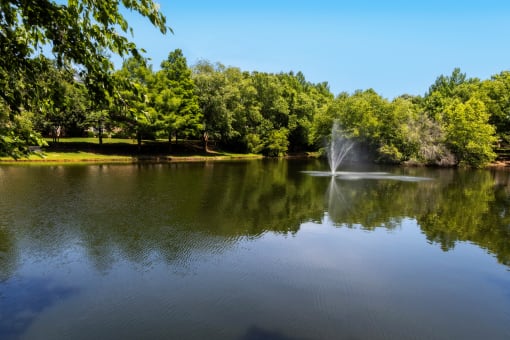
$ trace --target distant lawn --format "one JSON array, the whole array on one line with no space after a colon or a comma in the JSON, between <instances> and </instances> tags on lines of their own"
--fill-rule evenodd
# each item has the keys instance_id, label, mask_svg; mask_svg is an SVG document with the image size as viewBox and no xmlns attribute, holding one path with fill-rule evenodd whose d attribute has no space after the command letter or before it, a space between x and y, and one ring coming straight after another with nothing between
<instances>
[{"instance_id":1,"label":"distant lawn","mask_svg":"<svg viewBox=\"0 0 510 340\"><path fill-rule=\"evenodd\" d=\"M99 138L95 137L73 137L69 138L60 138L57 143L84 143L99 144ZM103 144L128 143L126 144L136 144L136 140L132 139L124 138L110 138L104 137L103 140ZM51 143L53 142L53 138L45 138L46 142Z\"/></svg>"},{"instance_id":2,"label":"distant lawn","mask_svg":"<svg viewBox=\"0 0 510 340\"><path fill-rule=\"evenodd\" d=\"M119 155L106 155L79 151L77 152L47 152L42 155L31 155L27 158L22 158L17 160L7 157L0 157L0 164L12 164L35 163L43 164L58 163L122 163L145 162L187 162L198 161L221 160L250 159L261 159L263 156L251 154L221 154L206 156L197 155L183 156L145 156L135 157Z\"/></svg>"},{"instance_id":3,"label":"distant lawn","mask_svg":"<svg viewBox=\"0 0 510 340\"><path fill-rule=\"evenodd\" d=\"M23 158L16 160L9 157L0 157L0 163L8 164L31 163L49 163L56 162L54 163L69 162L73 163L88 162L132 162L133 158L128 156L114 155L106 155L88 152L77 151L75 152L44 152L30 155L28 158Z\"/></svg>"},{"instance_id":4,"label":"distant lawn","mask_svg":"<svg viewBox=\"0 0 510 340\"><path fill-rule=\"evenodd\" d=\"M0 164L42 163L46 164L57 163L119 163L148 162L171 162L194 161L221 160L246 159L261 159L262 155L248 154L238 154L219 151L203 152L199 141L181 141L173 146L170 153L168 141L144 141L140 150L133 139L125 139L103 138L103 145L99 145L99 138L62 138L55 144L50 137L47 141L50 146L42 148L41 152L34 153L27 158L16 160L9 157L0 157Z\"/></svg>"}]
</instances>

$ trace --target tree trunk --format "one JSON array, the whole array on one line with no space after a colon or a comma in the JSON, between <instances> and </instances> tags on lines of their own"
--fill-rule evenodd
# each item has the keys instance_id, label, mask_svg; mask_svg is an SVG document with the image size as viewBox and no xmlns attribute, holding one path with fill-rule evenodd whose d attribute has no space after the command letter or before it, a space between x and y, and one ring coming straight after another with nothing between
<instances>
[{"instance_id":1,"label":"tree trunk","mask_svg":"<svg viewBox=\"0 0 510 340\"><path fill-rule=\"evenodd\" d=\"M102 123L99 119L98 124L99 141L99 145L102 145L103 143L103 128Z\"/></svg>"},{"instance_id":2,"label":"tree trunk","mask_svg":"<svg viewBox=\"0 0 510 340\"><path fill-rule=\"evenodd\" d=\"M54 143L58 143L61 131L61 126L54 125L53 127L52 125L52 138Z\"/></svg>"},{"instance_id":3,"label":"tree trunk","mask_svg":"<svg viewBox=\"0 0 510 340\"><path fill-rule=\"evenodd\" d=\"M142 134L139 132L137 132L137 145L138 151L140 154L141 150L142 138Z\"/></svg>"},{"instance_id":4,"label":"tree trunk","mask_svg":"<svg viewBox=\"0 0 510 340\"><path fill-rule=\"evenodd\" d=\"M208 145L208 137L209 139L207 131L204 131L202 138L203 146L203 150L206 154L207 153L209 152Z\"/></svg>"}]
</instances>

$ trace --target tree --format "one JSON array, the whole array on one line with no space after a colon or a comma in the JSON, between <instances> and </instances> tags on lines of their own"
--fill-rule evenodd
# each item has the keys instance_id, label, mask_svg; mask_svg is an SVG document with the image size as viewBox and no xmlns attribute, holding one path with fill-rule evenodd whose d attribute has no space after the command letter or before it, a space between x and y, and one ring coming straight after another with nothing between
<instances>
[{"instance_id":1,"label":"tree","mask_svg":"<svg viewBox=\"0 0 510 340\"><path fill-rule=\"evenodd\" d=\"M428 116L436 122L441 131L441 143L455 156L450 163L478 167L494 160L496 156L493 150L496 140L494 127L490 122L491 115L487 107L496 112L494 102L489 96L487 87L476 78L467 79L465 74L460 73L460 69L455 69L449 77L439 76L424 99L424 108Z\"/></svg>"},{"instance_id":2,"label":"tree","mask_svg":"<svg viewBox=\"0 0 510 340\"><path fill-rule=\"evenodd\" d=\"M115 73L119 84L124 84L124 87L119 91L122 99L122 104L116 118L120 122L127 128L128 132L133 133L136 137L139 149L141 148L142 138L154 134L156 128L157 114L154 108L151 104L151 98L150 87L154 81L153 73L151 67L147 65L145 60L137 58L129 58L123 64L122 69Z\"/></svg>"},{"instance_id":3,"label":"tree","mask_svg":"<svg viewBox=\"0 0 510 340\"><path fill-rule=\"evenodd\" d=\"M499 138L510 144L510 71L505 71L493 76L488 80L487 80L482 83L482 92L485 96L483 99L490 116L489 122L494 125Z\"/></svg>"},{"instance_id":4,"label":"tree","mask_svg":"<svg viewBox=\"0 0 510 340\"><path fill-rule=\"evenodd\" d=\"M288 122L287 127L289 131L289 151L298 151L309 150L313 145L313 139L310 138L311 128L317 112L320 112L329 105L333 97L329 90L327 83L312 84L306 80L302 72L297 72L294 76L293 71L287 74L283 73L278 75L283 89L283 96L286 100L289 107Z\"/></svg>"},{"instance_id":5,"label":"tree","mask_svg":"<svg viewBox=\"0 0 510 340\"><path fill-rule=\"evenodd\" d=\"M238 105L234 111L233 127L237 134L237 135L232 144L233 148L240 151L255 152L260 152L261 144L261 138L259 134L259 126L263 123L264 118L261 112L261 105L258 99L258 94L253 82L253 78L248 72L244 72L241 78L237 77L231 77L230 80L231 86L235 86L237 83L240 93L240 105Z\"/></svg>"},{"instance_id":6,"label":"tree","mask_svg":"<svg viewBox=\"0 0 510 340\"><path fill-rule=\"evenodd\" d=\"M49 135L53 137L55 143L60 136L82 136L87 114L88 100L86 90L82 82L77 78L75 70L70 67L63 67L59 68L54 61L50 60L43 56L39 56L32 61L39 63L38 71L34 78L35 82L34 87L34 96L31 100L31 104L34 108L33 122L35 130L43 135Z\"/></svg>"},{"instance_id":7,"label":"tree","mask_svg":"<svg viewBox=\"0 0 510 340\"><path fill-rule=\"evenodd\" d=\"M440 75L435 81L429 88L428 94L435 92L439 92L446 96L453 96L456 87L468 81L466 74L461 72L460 68L455 68L450 76Z\"/></svg>"},{"instance_id":8,"label":"tree","mask_svg":"<svg viewBox=\"0 0 510 340\"><path fill-rule=\"evenodd\" d=\"M395 98L389 105L388 110L384 110L380 118L380 138L378 152L379 160L391 163L398 163L417 158L420 144L421 143L419 125L415 123L418 119L417 107L411 100L403 98Z\"/></svg>"},{"instance_id":9,"label":"tree","mask_svg":"<svg viewBox=\"0 0 510 340\"><path fill-rule=\"evenodd\" d=\"M460 164L478 167L486 164L494 160L496 156L492 148L496 140L494 127L488 123L489 115L482 101L473 98L463 103L456 100L445 109L446 142L449 147L457 157Z\"/></svg>"},{"instance_id":10,"label":"tree","mask_svg":"<svg viewBox=\"0 0 510 340\"><path fill-rule=\"evenodd\" d=\"M44 143L40 137L27 122L25 118L33 114L38 103L34 103L34 88L37 66L32 59L34 55L43 54L43 48L50 48L59 66L74 65L81 70L80 75L84 83L96 102L105 101L109 94L114 95L115 82L112 76L113 66L107 55L113 53L123 57L129 55L140 56L138 49L125 35L133 30L120 12L120 6L138 12L164 33L169 29L165 25L166 18L160 13L157 5L151 0L124 0L120 1L70 0L66 6L50 0L27 1L23 0L6 0L0 2L0 80L0 106L1 110L0 123L0 154L18 157L29 154L28 145Z\"/></svg>"},{"instance_id":11,"label":"tree","mask_svg":"<svg viewBox=\"0 0 510 340\"><path fill-rule=\"evenodd\" d=\"M235 136L235 132L232 126L235 110L240 104L240 92L238 86L232 86L233 81L232 76L240 76L240 72L237 70L226 69L223 65L219 64L214 65L206 61L202 61L193 66L193 79L200 108L203 115L204 143L204 152L208 149L208 141L210 137L219 140L225 145Z\"/></svg>"},{"instance_id":12,"label":"tree","mask_svg":"<svg viewBox=\"0 0 510 340\"><path fill-rule=\"evenodd\" d=\"M166 133L170 143L173 134L177 140L180 133L186 136L197 136L202 129L202 116L199 107L198 98L195 93L195 86L191 76L192 74L191 70L187 65L186 59L183 55L182 50L177 49L172 52L170 52L167 59L161 63L161 70L157 72L155 83L153 89L155 105L158 115L159 124Z\"/></svg>"}]
</instances>

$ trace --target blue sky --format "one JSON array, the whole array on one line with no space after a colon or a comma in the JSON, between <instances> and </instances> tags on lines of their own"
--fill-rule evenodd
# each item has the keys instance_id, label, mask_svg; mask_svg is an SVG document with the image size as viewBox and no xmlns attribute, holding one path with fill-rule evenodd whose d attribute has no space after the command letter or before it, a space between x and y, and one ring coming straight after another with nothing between
<instances>
[{"instance_id":1,"label":"blue sky","mask_svg":"<svg viewBox=\"0 0 510 340\"><path fill-rule=\"evenodd\" d=\"M372 1L366 0L336 1L314 0L304 1L274 0L228 1L160 0L161 9L175 33L163 36L144 19L131 14L125 14L135 30L134 42L146 49L155 69L176 48L181 48L190 65L202 59L237 67L247 71L277 72L302 71L308 81L317 82L327 81L335 95L343 91L351 93L357 89L372 88L388 99L403 94L423 95L440 74L449 74L457 66L468 76L485 79L504 70L510 70L510 0L420 1Z\"/></svg>"}]
</instances>

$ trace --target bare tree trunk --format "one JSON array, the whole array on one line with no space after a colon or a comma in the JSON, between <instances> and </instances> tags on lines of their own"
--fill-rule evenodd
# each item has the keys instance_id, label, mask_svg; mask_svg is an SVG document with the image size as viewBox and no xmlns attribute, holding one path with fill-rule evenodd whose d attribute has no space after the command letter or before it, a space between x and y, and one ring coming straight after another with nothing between
<instances>
[{"instance_id":1,"label":"bare tree trunk","mask_svg":"<svg viewBox=\"0 0 510 340\"><path fill-rule=\"evenodd\" d=\"M202 138L203 145L203 149L205 153L207 153L209 152L208 145L208 141L209 137L208 136L208 132L206 131L204 131Z\"/></svg>"},{"instance_id":2,"label":"bare tree trunk","mask_svg":"<svg viewBox=\"0 0 510 340\"><path fill-rule=\"evenodd\" d=\"M98 120L98 125L99 141L99 145L102 145L103 143L103 128L101 120Z\"/></svg>"}]
</instances>

